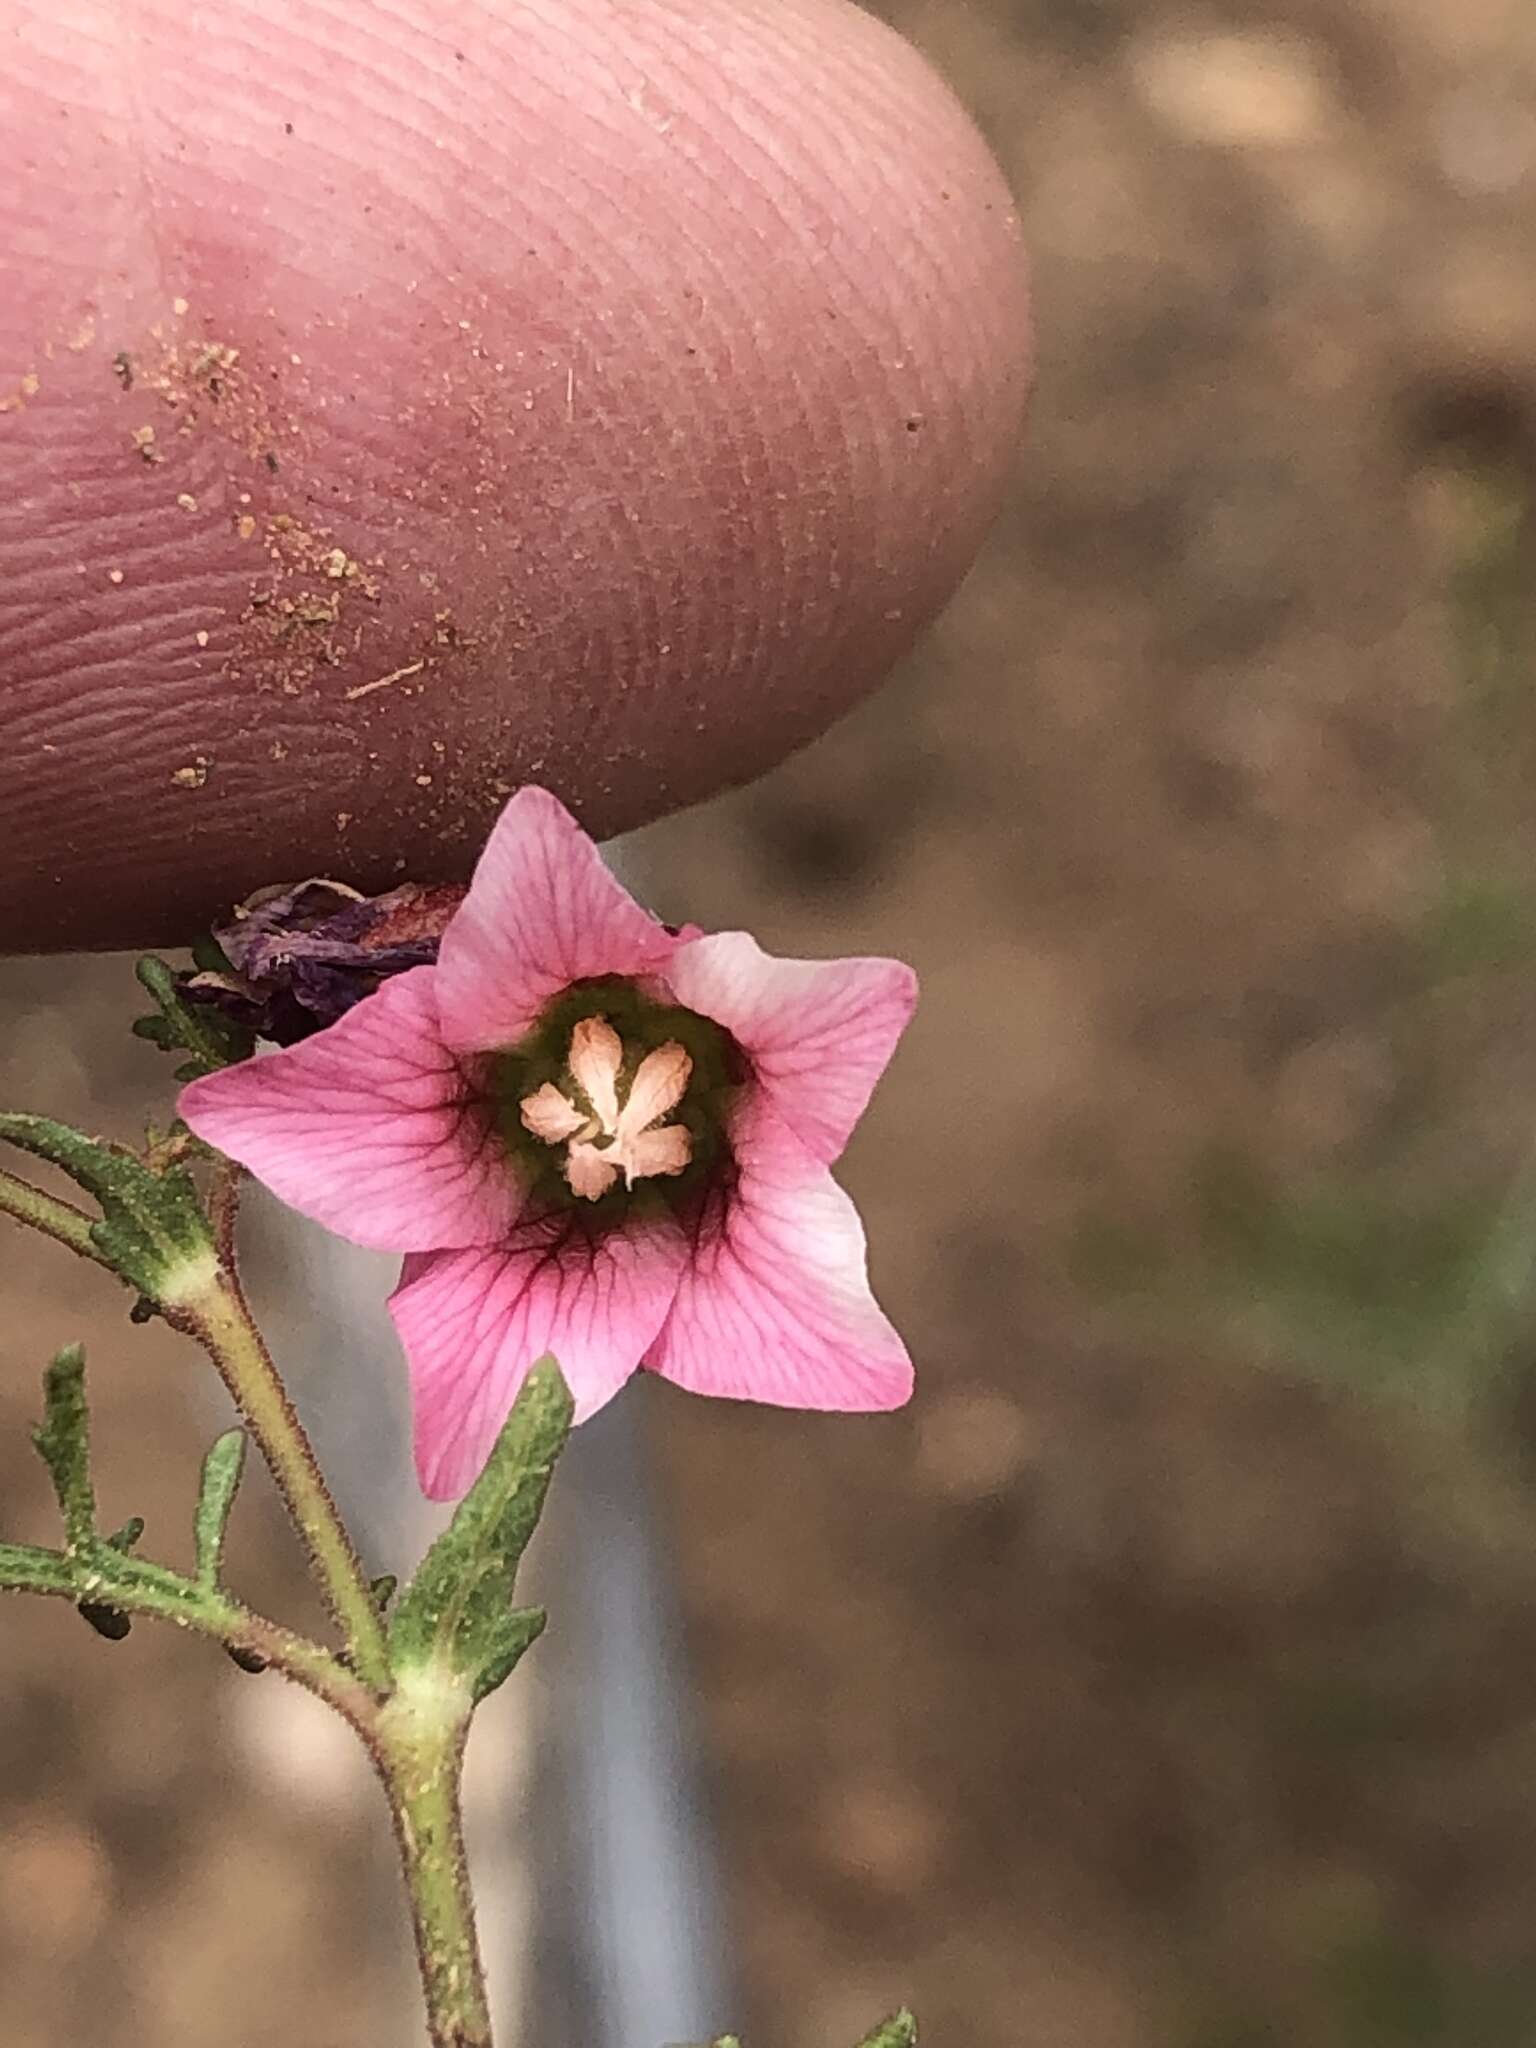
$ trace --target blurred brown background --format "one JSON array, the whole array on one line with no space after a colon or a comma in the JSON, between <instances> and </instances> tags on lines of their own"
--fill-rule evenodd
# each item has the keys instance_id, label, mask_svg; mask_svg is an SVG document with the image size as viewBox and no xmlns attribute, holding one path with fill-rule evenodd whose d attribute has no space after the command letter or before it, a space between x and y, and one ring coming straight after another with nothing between
<instances>
[{"instance_id":1,"label":"blurred brown background","mask_svg":"<svg viewBox=\"0 0 1536 2048\"><path fill-rule=\"evenodd\" d=\"M986 124L1019 193L1037 270L1042 380L1012 499L972 580L921 656L844 728L757 788L648 833L635 855L662 912L755 929L775 951L896 951L920 966L926 1002L844 1170L869 1223L877 1283L921 1363L919 1401L891 1420L815 1422L638 1390L667 1475L753 2048L843 2048L898 1998L918 2006L930 2041L972 2048L1521 2048L1536 2040L1536 865L1536 577L1536 18L1521 0L1237 0L1201 12L1152 0L893 0L881 10L929 51ZM407 2041L387 1846L359 1770L259 1685L143 1628L114 1650L62 1614L9 1605L0 1663L0 2037L9 2048ZM172 1340L126 1328L115 1293L6 1236L0 1471L8 1534L45 1533L43 1484L22 1443L41 1355L64 1335L92 1338L108 1502L182 1520L194 1457L216 1421ZM128 1131L161 1076L119 1033L131 1001L125 969L52 963L4 969L4 1098ZM240 1523L250 1582L274 1602L299 1598L271 1505L255 1498ZM166 1499L123 1498L114 1475L149 1457ZM293 2031L300 1998L323 1984L331 2031ZM276 1749L280 1791L262 1792L254 1771Z\"/></svg>"}]
</instances>

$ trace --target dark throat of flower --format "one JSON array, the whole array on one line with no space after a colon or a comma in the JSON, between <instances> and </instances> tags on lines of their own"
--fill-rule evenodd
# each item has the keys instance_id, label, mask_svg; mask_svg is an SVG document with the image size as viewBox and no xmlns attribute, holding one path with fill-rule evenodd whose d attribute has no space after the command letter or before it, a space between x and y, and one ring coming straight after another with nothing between
<instances>
[{"instance_id":1,"label":"dark throat of flower","mask_svg":"<svg viewBox=\"0 0 1536 2048\"><path fill-rule=\"evenodd\" d=\"M729 1139L730 1112L751 1071L742 1050L722 1026L631 980L616 977L575 983L552 1002L524 1041L485 1059L483 1085L491 1126L540 1211L565 1214L597 1233L621 1223L667 1212L695 1228L734 1175Z\"/></svg>"}]
</instances>

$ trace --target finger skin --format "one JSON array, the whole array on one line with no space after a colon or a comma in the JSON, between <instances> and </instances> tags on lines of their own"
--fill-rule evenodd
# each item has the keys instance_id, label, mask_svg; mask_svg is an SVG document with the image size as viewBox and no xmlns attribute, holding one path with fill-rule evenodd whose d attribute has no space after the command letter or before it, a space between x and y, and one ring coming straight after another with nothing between
<instances>
[{"instance_id":1,"label":"finger skin","mask_svg":"<svg viewBox=\"0 0 1536 2048\"><path fill-rule=\"evenodd\" d=\"M751 776L816 734L871 686L955 587L992 508L1026 393L1027 323L1016 220L994 164L949 92L890 30L836 0L222 0L0 0L0 829L0 947L13 950L174 941L262 882L324 872L369 888L462 875L508 790L538 779L604 836Z\"/></svg>"}]
</instances>

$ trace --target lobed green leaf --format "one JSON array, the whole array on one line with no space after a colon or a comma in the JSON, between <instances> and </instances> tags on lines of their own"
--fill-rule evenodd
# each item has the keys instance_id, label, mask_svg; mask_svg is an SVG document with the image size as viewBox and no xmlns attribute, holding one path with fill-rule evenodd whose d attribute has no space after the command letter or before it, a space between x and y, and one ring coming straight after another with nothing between
<instances>
[{"instance_id":1,"label":"lobed green leaf","mask_svg":"<svg viewBox=\"0 0 1536 2048\"><path fill-rule=\"evenodd\" d=\"M483 1472L395 1605L389 1632L391 1652L397 1667L438 1666L463 1683L477 1702L502 1683L545 1624L540 1610L513 1610L511 1604L520 1560L541 1514L554 1464L569 1434L574 1404L559 1369L551 1357L533 1367Z\"/></svg>"},{"instance_id":2,"label":"lobed green leaf","mask_svg":"<svg viewBox=\"0 0 1536 2048\"><path fill-rule=\"evenodd\" d=\"M192 1056L176 1071L179 1081L197 1078L248 1058L254 1050L254 1036L248 1029L207 1005L189 1003L181 991L182 977L156 956L145 956L136 963L135 975L157 1004L156 1013L134 1020L133 1032L166 1051L184 1050ZM222 972L229 972L229 963L211 940L206 948L193 947L198 966L206 968L211 961L222 962Z\"/></svg>"},{"instance_id":3,"label":"lobed green leaf","mask_svg":"<svg viewBox=\"0 0 1536 2048\"><path fill-rule=\"evenodd\" d=\"M184 1164L170 1162L157 1170L125 1148L104 1143L48 1118L5 1112L0 1115L0 1138L59 1167L98 1201L103 1215L91 1225L91 1237L103 1261L147 1298L158 1299L170 1275L179 1268L213 1255L212 1239L195 1182Z\"/></svg>"}]
</instances>

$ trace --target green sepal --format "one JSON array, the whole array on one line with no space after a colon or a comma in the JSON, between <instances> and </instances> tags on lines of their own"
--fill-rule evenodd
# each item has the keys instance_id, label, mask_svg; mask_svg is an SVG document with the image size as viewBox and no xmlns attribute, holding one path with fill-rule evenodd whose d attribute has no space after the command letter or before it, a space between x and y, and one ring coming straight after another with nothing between
<instances>
[{"instance_id":1,"label":"green sepal","mask_svg":"<svg viewBox=\"0 0 1536 2048\"><path fill-rule=\"evenodd\" d=\"M858 2048L917 2048L918 2034L916 2019L909 2010L903 2009L874 2029L860 2044Z\"/></svg>"},{"instance_id":2,"label":"green sepal","mask_svg":"<svg viewBox=\"0 0 1536 2048\"><path fill-rule=\"evenodd\" d=\"M533 1367L482 1473L398 1600L389 1628L391 1656L398 1669L436 1667L464 1685L477 1703L502 1683L544 1626L542 1612L510 1608L518 1566L541 1512L555 1462L569 1434L574 1406L562 1375L551 1357Z\"/></svg>"},{"instance_id":3,"label":"green sepal","mask_svg":"<svg viewBox=\"0 0 1536 2048\"><path fill-rule=\"evenodd\" d=\"M230 1515L241 1480L248 1442L244 1430L235 1427L219 1437L210 1449L203 1464L200 1489L194 1515L195 1577L198 1584L213 1592L220 1582L224 1544Z\"/></svg>"},{"instance_id":4,"label":"green sepal","mask_svg":"<svg viewBox=\"0 0 1536 2048\"><path fill-rule=\"evenodd\" d=\"M96 1502L90 1466L89 1421L84 1383L85 1361L83 1346L76 1344L63 1348L50 1363L44 1374L45 1420L32 1432L32 1442L48 1468L64 1524L67 1548L71 1554L87 1554L96 1542Z\"/></svg>"},{"instance_id":5,"label":"green sepal","mask_svg":"<svg viewBox=\"0 0 1536 2048\"><path fill-rule=\"evenodd\" d=\"M125 1148L94 1140L67 1126L42 1117L0 1113L0 1138L61 1168L99 1202L103 1216L91 1224L90 1235L103 1262L144 1296L158 1301L168 1276L177 1268L215 1256L213 1242L195 1182L184 1164L170 1161L156 1170Z\"/></svg>"},{"instance_id":6,"label":"green sepal","mask_svg":"<svg viewBox=\"0 0 1536 2048\"><path fill-rule=\"evenodd\" d=\"M188 1002L182 992L182 977L157 956L142 957L135 966L136 977L157 1004L156 1012L134 1020L133 1033L167 1051L185 1050L191 1057L175 1071L178 1081L193 1080L250 1057L255 1044L253 1032L213 1008ZM198 965L217 956L226 973L230 970L221 950L211 940L206 947L193 948Z\"/></svg>"}]
</instances>

